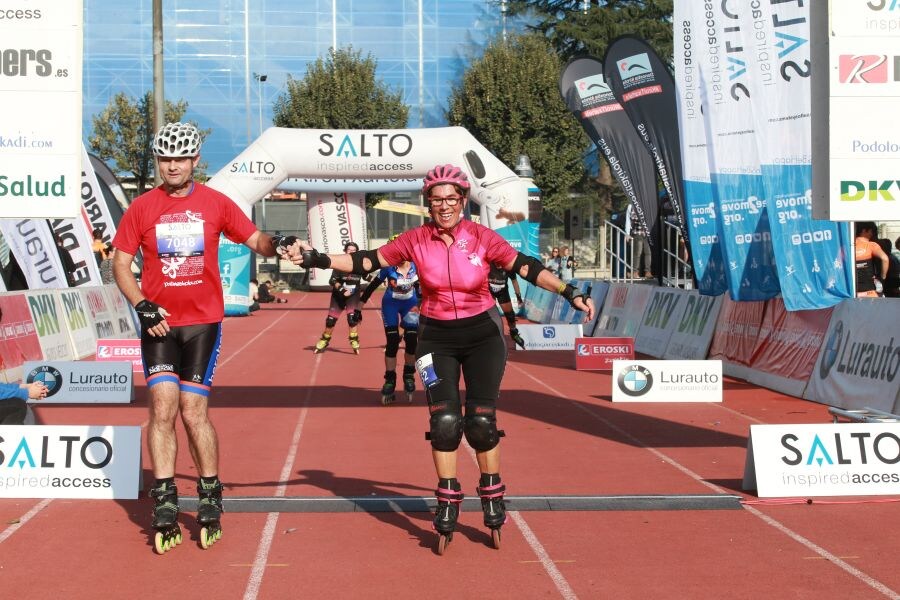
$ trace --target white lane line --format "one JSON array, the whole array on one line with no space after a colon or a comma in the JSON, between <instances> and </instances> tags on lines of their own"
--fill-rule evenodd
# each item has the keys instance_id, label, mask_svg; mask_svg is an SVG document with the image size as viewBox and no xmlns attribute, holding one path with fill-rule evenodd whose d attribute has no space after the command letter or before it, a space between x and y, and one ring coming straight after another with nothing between
<instances>
[{"instance_id":1,"label":"white lane line","mask_svg":"<svg viewBox=\"0 0 900 600\"><path fill-rule=\"evenodd\" d=\"M508 514L518 528L561 595L565 600L577 600L577 596L574 592L545 549L519 512L509 510ZM463 439L463 444L473 461L478 465L475 450Z\"/></svg>"},{"instance_id":2,"label":"white lane line","mask_svg":"<svg viewBox=\"0 0 900 600\"><path fill-rule=\"evenodd\" d=\"M297 421L290 446L280 475L279 484L275 492L274 497L285 497L288 482L293 470L313 388L316 381L323 354L318 354L315 359L302 409ZM264 574L269 554L273 541L280 512L269 512L267 517L244 595L244 600L253 600L257 598Z\"/></svg>"},{"instance_id":3,"label":"white lane line","mask_svg":"<svg viewBox=\"0 0 900 600\"><path fill-rule=\"evenodd\" d=\"M217 365L217 368L222 367L234 358L254 342L263 336L266 332L272 328L289 314L285 312L263 329L256 335L235 351L228 356L227 358ZM305 294L298 302L298 304L303 302L307 297Z\"/></svg>"},{"instance_id":4,"label":"white lane line","mask_svg":"<svg viewBox=\"0 0 900 600\"><path fill-rule=\"evenodd\" d=\"M3 542L45 508L54 500L51 499L44 499L33 506L26 514L19 518L18 522L12 524L5 529L0 535L0 543Z\"/></svg>"},{"instance_id":5,"label":"white lane line","mask_svg":"<svg viewBox=\"0 0 900 600\"><path fill-rule=\"evenodd\" d=\"M900 594L870 576L847 563L810 540L795 532L782 523L751 506L744 504L744 509L821 557L829 561L855 578L893 600L900 600ZM640 440L621 429L583 405L583 403L570 400L575 405L611 429L633 441L636 445L649 451L659 458L703 485L718 493L729 494L728 490L706 481L702 477L656 449L648 446ZM511 365L517 370L548 390L559 398L567 398L562 393L527 372L516 365ZM757 420L746 415L740 415L752 420Z\"/></svg>"}]
</instances>

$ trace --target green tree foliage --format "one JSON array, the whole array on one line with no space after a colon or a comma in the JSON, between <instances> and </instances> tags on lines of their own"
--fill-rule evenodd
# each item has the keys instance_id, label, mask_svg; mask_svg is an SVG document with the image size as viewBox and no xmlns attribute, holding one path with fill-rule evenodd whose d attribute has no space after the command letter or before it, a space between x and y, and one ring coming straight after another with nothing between
<instances>
[{"instance_id":1,"label":"green tree foliage","mask_svg":"<svg viewBox=\"0 0 900 600\"><path fill-rule=\"evenodd\" d=\"M464 75L461 84L453 89L449 104L448 119L451 124L464 127L505 164L513 166L519 154L528 154L535 172L535 182L543 190L545 207L555 212L570 206L569 191L584 175L583 154L591 144L579 124L567 110L558 90L561 64L557 56L540 35L525 34L491 44L480 59L474 60Z\"/></svg>"},{"instance_id":2,"label":"green tree foliage","mask_svg":"<svg viewBox=\"0 0 900 600\"><path fill-rule=\"evenodd\" d=\"M331 49L327 58L319 58L308 66L306 75L302 80L288 79L287 90L276 99L274 106L274 124L279 127L298 128L348 129L382 129L407 127L408 107L402 102L401 92L393 93L375 78L376 62L370 54L363 59L360 52L347 48L337 50Z\"/></svg>"},{"instance_id":3,"label":"green tree foliage","mask_svg":"<svg viewBox=\"0 0 900 600\"><path fill-rule=\"evenodd\" d=\"M88 141L93 152L104 161L113 161L116 171L130 173L134 176L139 191L145 190L148 183L152 180L155 168L152 151L152 143L155 132L152 125L154 111L152 93L148 92L138 100L121 93L115 95L104 110L92 118L92 128L93 132ZM167 122L180 121L189 106L185 100L174 102L166 101L165 118ZM200 179L204 178L203 170L206 165L200 164L194 174ZM201 137L205 138L211 130L200 130Z\"/></svg>"},{"instance_id":4,"label":"green tree foliage","mask_svg":"<svg viewBox=\"0 0 900 600\"><path fill-rule=\"evenodd\" d=\"M610 41L624 34L633 34L646 40L667 64L671 61L673 53L673 0L579 0L508 0L510 15L527 15L533 24L531 28L543 34L564 60L579 54L589 54L602 59Z\"/></svg>"}]
</instances>

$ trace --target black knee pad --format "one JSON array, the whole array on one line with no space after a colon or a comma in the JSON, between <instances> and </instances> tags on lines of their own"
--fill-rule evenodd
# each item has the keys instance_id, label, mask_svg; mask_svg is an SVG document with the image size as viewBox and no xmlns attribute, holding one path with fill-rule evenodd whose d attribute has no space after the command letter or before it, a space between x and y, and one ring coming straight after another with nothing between
<instances>
[{"instance_id":1,"label":"black knee pad","mask_svg":"<svg viewBox=\"0 0 900 600\"><path fill-rule=\"evenodd\" d=\"M416 351L418 338L417 331L404 331L403 338L405 349L405 353L408 355L414 355Z\"/></svg>"},{"instance_id":2,"label":"black knee pad","mask_svg":"<svg viewBox=\"0 0 900 600\"><path fill-rule=\"evenodd\" d=\"M357 309L352 311L347 314L347 322L350 327L355 327L360 323L362 319L362 315L361 311Z\"/></svg>"},{"instance_id":3,"label":"black knee pad","mask_svg":"<svg viewBox=\"0 0 900 600\"><path fill-rule=\"evenodd\" d=\"M396 327L385 328L386 341L385 350L385 356L391 358L395 358L397 355L401 339L398 328Z\"/></svg>"},{"instance_id":4,"label":"black knee pad","mask_svg":"<svg viewBox=\"0 0 900 600\"><path fill-rule=\"evenodd\" d=\"M496 418L493 410L488 414L482 414L466 415L464 423L464 431L466 439L470 446L475 450L479 452L483 452L491 450L499 444L500 435L496 427ZM479 407L483 410L488 410L483 407Z\"/></svg>"},{"instance_id":5,"label":"black knee pad","mask_svg":"<svg viewBox=\"0 0 900 600\"><path fill-rule=\"evenodd\" d=\"M440 412L431 415L430 422L430 432L429 437L432 447L436 450L446 452L456 451L461 441L463 433L463 417L459 414L448 412Z\"/></svg>"},{"instance_id":6,"label":"black knee pad","mask_svg":"<svg viewBox=\"0 0 900 600\"><path fill-rule=\"evenodd\" d=\"M338 319L330 315L326 317L325 324L326 328L331 328L335 327L336 324Z\"/></svg>"}]
</instances>

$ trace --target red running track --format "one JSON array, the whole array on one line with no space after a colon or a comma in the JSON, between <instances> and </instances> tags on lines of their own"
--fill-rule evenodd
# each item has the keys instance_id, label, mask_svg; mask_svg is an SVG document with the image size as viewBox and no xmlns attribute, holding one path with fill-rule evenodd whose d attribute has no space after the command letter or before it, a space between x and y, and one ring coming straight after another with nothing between
<instances>
[{"instance_id":1,"label":"red running track","mask_svg":"<svg viewBox=\"0 0 900 600\"><path fill-rule=\"evenodd\" d=\"M0 500L0 597L38 599L193 597L224 599L355 598L649 598L684 599L756 598L839 599L900 598L898 498L816 499L813 504L764 502L740 490L750 423L828 423L826 407L729 380L722 404L611 404L609 373L573 371L569 353L511 352L500 400L504 478L510 495L737 495L745 501L738 510L513 511L503 531L502 548L494 551L479 512L466 511L447 554L438 557L428 512L226 512L223 539L209 550L199 549L193 513L179 518L189 540L162 557L153 553L149 526L151 501ZM212 416L219 432L225 497L328 498L403 496L413 498L432 497L435 478L424 432L428 424L423 392L417 391L412 405L380 406L383 332L378 312L367 308L361 328L362 354L353 356L346 341L346 322L338 323L330 350L316 357L311 350L325 320L326 294L293 293L287 304L269 305L250 317L226 319L223 349L212 398ZM38 422L49 424L146 424L146 388L140 382L135 403L127 406L44 406L37 409ZM196 475L181 431L176 481L183 495L194 496ZM467 494L474 497L478 474L472 453L461 448L460 479ZM145 457L144 480L151 479Z\"/></svg>"}]
</instances>

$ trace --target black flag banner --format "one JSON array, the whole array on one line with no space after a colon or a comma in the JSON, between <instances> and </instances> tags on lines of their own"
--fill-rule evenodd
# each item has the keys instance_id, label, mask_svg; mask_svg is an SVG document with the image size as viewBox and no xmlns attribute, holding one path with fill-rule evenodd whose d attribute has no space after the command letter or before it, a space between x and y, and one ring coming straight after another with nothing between
<instances>
[{"instance_id":1,"label":"black flag banner","mask_svg":"<svg viewBox=\"0 0 900 600\"><path fill-rule=\"evenodd\" d=\"M676 106L676 91L673 77L655 51L642 39L629 35L614 39L609 45L603 61L605 78L650 153L671 202L673 212L684 239L688 240L687 225L685 219L681 153Z\"/></svg>"},{"instance_id":2,"label":"black flag banner","mask_svg":"<svg viewBox=\"0 0 900 600\"><path fill-rule=\"evenodd\" d=\"M647 230L653 232L658 213L656 177L652 159L628 117L605 81L602 62L592 56L573 58L565 67L560 80L560 91L568 108L580 121L583 128L608 162L613 173Z\"/></svg>"}]
</instances>

